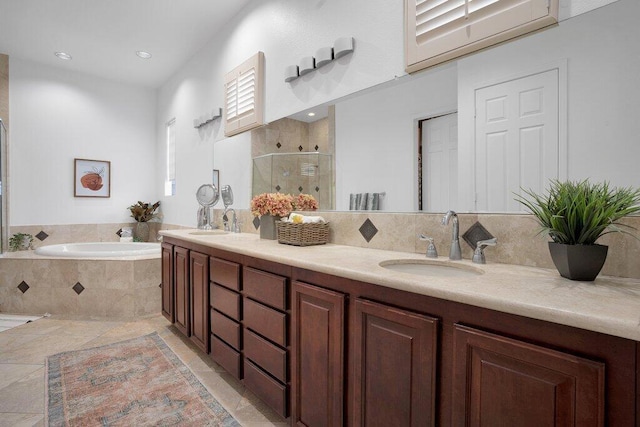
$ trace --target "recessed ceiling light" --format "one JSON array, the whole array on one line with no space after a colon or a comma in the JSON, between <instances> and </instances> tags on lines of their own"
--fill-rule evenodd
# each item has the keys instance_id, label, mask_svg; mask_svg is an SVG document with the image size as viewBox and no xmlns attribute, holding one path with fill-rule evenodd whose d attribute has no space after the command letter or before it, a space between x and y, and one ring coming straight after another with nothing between
<instances>
[{"instance_id":1,"label":"recessed ceiling light","mask_svg":"<svg viewBox=\"0 0 640 427\"><path fill-rule=\"evenodd\" d=\"M307 116L311 117L315 116L315 113L313 112L311 112L307 114L309 115Z\"/></svg>"},{"instance_id":2,"label":"recessed ceiling light","mask_svg":"<svg viewBox=\"0 0 640 427\"><path fill-rule=\"evenodd\" d=\"M145 51L136 51L136 55L141 58L144 59L149 59L153 56L151 54Z\"/></svg>"},{"instance_id":3,"label":"recessed ceiling light","mask_svg":"<svg viewBox=\"0 0 640 427\"><path fill-rule=\"evenodd\" d=\"M71 60L72 58L73 57L69 54L64 52L55 52L55 56L56 56L61 59L66 60Z\"/></svg>"}]
</instances>

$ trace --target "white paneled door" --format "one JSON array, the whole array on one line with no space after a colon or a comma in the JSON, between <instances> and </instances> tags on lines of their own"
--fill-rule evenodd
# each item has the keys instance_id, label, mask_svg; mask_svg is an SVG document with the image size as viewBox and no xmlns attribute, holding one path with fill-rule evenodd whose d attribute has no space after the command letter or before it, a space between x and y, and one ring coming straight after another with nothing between
<instances>
[{"instance_id":1,"label":"white paneled door","mask_svg":"<svg viewBox=\"0 0 640 427\"><path fill-rule=\"evenodd\" d=\"M422 184L423 198L423 211L434 212L445 212L450 209L456 209L458 182L457 156L458 150L458 113L449 114L422 121L422 144L423 180Z\"/></svg>"},{"instance_id":2,"label":"white paneled door","mask_svg":"<svg viewBox=\"0 0 640 427\"><path fill-rule=\"evenodd\" d=\"M539 193L548 187L549 179L557 179L559 171L559 120L558 69L547 71L475 90L476 115L475 120L475 164L476 210L493 212L522 211L520 204L514 200L514 193L520 194L522 189L530 189Z\"/></svg>"}]
</instances>

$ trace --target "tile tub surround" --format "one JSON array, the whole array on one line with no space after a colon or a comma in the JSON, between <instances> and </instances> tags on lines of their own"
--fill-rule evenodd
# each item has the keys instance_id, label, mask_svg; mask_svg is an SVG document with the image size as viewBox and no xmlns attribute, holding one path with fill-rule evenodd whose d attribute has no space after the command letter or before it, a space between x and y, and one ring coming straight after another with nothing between
<instances>
[{"instance_id":1,"label":"tile tub surround","mask_svg":"<svg viewBox=\"0 0 640 427\"><path fill-rule=\"evenodd\" d=\"M139 257L135 259L68 259L37 256L32 250L13 253L6 253L0 260L0 312L20 314L42 314L46 313L111 318L134 318L157 313L161 304L161 287L160 257Z\"/></svg>"},{"instance_id":2,"label":"tile tub surround","mask_svg":"<svg viewBox=\"0 0 640 427\"><path fill-rule=\"evenodd\" d=\"M43 225L10 226L9 236L15 233L21 232L30 234L34 236L33 247L36 248L40 246L67 243L100 242L118 242L120 237L117 233L122 227L128 227L133 228L136 222L127 222L125 223L85 224ZM150 241L154 241L157 237L157 233L160 228L170 229L175 227L158 222L152 221L148 223L150 227ZM45 232L41 236L44 240L38 237L40 232Z\"/></svg>"},{"instance_id":3,"label":"tile tub surround","mask_svg":"<svg viewBox=\"0 0 640 427\"><path fill-rule=\"evenodd\" d=\"M611 277L602 275L593 282L577 282L562 278L555 270L505 264L491 263L480 266L468 260L450 261L442 255L437 262L475 269L481 268L482 274L468 277L454 277L422 276L394 271L379 266L379 262L397 259L425 260L424 254L419 254L330 244L305 247L298 247L279 244L275 241L259 239L255 234L231 234L211 236L191 235L189 230L162 231L167 242L172 238L180 240L171 242L179 245L182 241L211 247L265 260L382 286L532 318L640 341L640 326L637 321L640 310L640 280Z\"/></svg>"},{"instance_id":4,"label":"tile tub surround","mask_svg":"<svg viewBox=\"0 0 640 427\"><path fill-rule=\"evenodd\" d=\"M427 243L416 238L420 233L434 238L439 255L448 256L451 241L452 225L442 226L441 221L444 214L418 213L394 213L363 211L356 212L317 211L312 215L321 215L331 223L329 242L342 245L422 254L426 253ZM546 235L538 234L538 226L532 215L520 214L488 214L464 213L459 215L460 237L463 259L471 260L473 253L471 247L462 239L462 235L478 220L498 241L497 246L486 248L485 253L488 263L501 263L555 269L549 253ZM620 233L613 233L603 237L598 243L609 246L608 257L601 274L610 276L640 279L640 240ZM248 210L237 210L242 232L247 233L258 233L252 222L254 218ZM361 234L359 229L368 218L378 230L369 243ZM637 229L640 236L640 216L624 218L623 223ZM222 210L214 209L214 222L222 226Z\"/></svg>"}]
</instances>

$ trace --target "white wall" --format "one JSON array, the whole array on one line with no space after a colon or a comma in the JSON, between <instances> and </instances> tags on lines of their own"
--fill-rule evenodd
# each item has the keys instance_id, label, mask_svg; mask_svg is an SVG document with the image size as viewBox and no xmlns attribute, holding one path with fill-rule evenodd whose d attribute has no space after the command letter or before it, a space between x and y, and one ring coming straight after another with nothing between
<instances>
[{"instance_id":1,"label":"white wall","mask_svg":"<svg viewBox=\"0 0 640 427\"><path fill-rule=\"evenodd\" d=\"M153 90L114 82L10 57L10 105L11 115L10 130L10 225L109 223L128 221L129 211L125 208L139 200L155 201L157 192L155 182L156 173L155 94ZM111 161L111 198L77 198L73 197L74 158L81 158Z\"/></svg>"},{"instance_id":2,"label":"white wall","mask_svg":"<svg viewBox=\"0 0 640 427\"><path fill-rule=\"evenodd\" d=\"M637 42L640 38L640 30L635 19L640 15L640 3L636 0L620 0L610 5L562 22L557 27L458 60L459 126L459 153L473 153L474 89L501 81L524 76L547 65L551 68L566 61L566 114L561 116L561 144L564 136L568 150L559 170L566 170L566 178L574 180L589 178L593 181L606 181L619 186L640 186L640 169L638 163L640 148L638 141L640 134L640 85L635 83L640 75L640 57ZM473 175L473 158L461 156L459 170ZM460 176L460 195L468 193L470 186L463 187L462 183L473 182L473 177ZM470 204L464 210L476 210ZM563 136L562 127L567 130ZM471 196L462 200L472 200Z\"/></svg>"},{"instance_id":3,"label":"white wall","mask_svg":"<svg viewBox=\"0 0 640 427\"><path fill-rule=\"evenodd\" d=\"M417 120L457 111L457 76L455 63L451 63L403 78L403 82L384 89L377 89L337 103L335 107L336 127L336 210L349 210L350 193L386 192L381 205L383 211L417 211Z\"/></svg>"},{"instance_id":4,"label":"white wall","mask_svg":"<svg viewBox=\"0 0 640 427\"><path fill-rule=\"evenodd\" d=\"M223 75L258 51L265 52L266 84L266 96L265 121L270 122L296 112L403 75L403 0L354 0L347 2L340 0L254 0L179 71L158 91L158 165L164 165L164 124L173 117L176 117L177 169L176 196L163 198L165 221L183 225L195 225L195 215L198 206L194 194L200 184L209 183L215 155L214 141L224 140L220 119L200 130L193 129L193 119L222 105ZM313 55L318 48L332 45L335 39L352 35L355 39L355 52L290 83L285 83L283 77L285 66L296 63L303 56ZM242 180L230 182L230 178L239 174L224 168L236 168L216 161L216 168L220 168L221 184L230 184L238 195L233 207L248 207L250 193L242 194L239 190L247 185ZM159 168L158 193L161 194L160 184L164 179L163 169ZM247 158L240 163L250 170L251 160ZM233 155L228 145L220 144L226 148L226 155ZM244 156L245 149L241 148L236 156Z\"/></svg>"}]
</instances>

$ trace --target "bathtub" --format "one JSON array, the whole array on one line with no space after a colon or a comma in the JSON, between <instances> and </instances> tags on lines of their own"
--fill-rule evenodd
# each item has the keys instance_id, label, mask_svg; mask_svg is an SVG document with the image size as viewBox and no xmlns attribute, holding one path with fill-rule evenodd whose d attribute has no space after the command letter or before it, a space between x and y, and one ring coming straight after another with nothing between
<instances>
[{"instance_id":1,"label":"bathtub","mask_svg":"<svg viewBox=\"0 0 640 427\"><path fill-rule=\"evenodd\" d=\"M10 312L18 314L41 314L48 313L65 316L81 316L94 318L135 318L158 314L161 310L161 252L159 243L135 243L106 242L102 243L72 243L43 246L32 251L7 252L0 257L0 312Z\"/></svg>"},{"instance_id":2,"label":"bathtub","mask_svg":"<svg viewBox=\"0 0 640 427\"><path fill-rule=\"evenodd\" d=\"M86 258L119 257L127 257L151 255L160 255L160 243L123 242L99 242L97 243L72 243L51 245L39 247L34 251L37 255L57 257Z\"/></svg>"}]
</instances>

